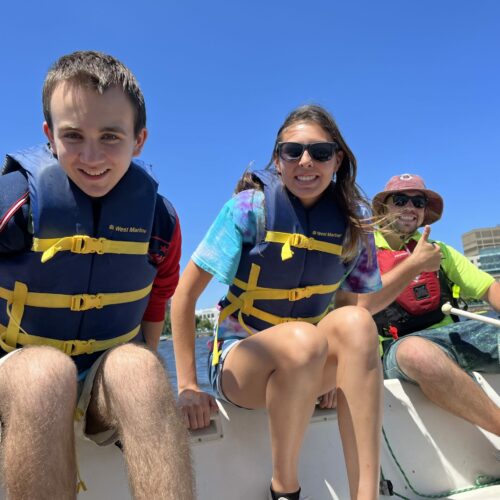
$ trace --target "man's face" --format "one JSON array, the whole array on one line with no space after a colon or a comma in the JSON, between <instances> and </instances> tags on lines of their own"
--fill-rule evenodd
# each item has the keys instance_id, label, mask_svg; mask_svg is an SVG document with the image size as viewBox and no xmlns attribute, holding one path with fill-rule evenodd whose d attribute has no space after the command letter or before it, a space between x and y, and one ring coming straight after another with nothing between
<instances>
[{"instance_id":1,"label":"man's face","mask_svg":"<svg viewBox=\"0 0 500 500\"><path fill-rule=\"evenodd\" d=\"M52 131L45 122L43 127L52 148L66 174L83 192L92 197L102 197L111 191L125 174L129 167L132 158L140 154L147 136L147 130L143 129L136 137L134 133L134 111L132 105L122 90L117 87L108 88L102 95L93 89L70 82L62 82L56 86L51 98L50 105L52 120Z\"/></svg>"},{"instance_id":2,"label":"man's face","mask_svg":"<svg viewBox=\"0 0 500 500\"><path fill-rule=\"evenodd\" d=\"M398 193L397 194L405 195L410 198L406 200L404 196L401 197L390 195L386 201L387 210L389 215L395 218L390 227L397 233L408 235L413 234L417 228L421 226L423 222L425 214L425 206L416 207L411 198L415 196L425 198L422 192L414 190L409 190ZM421 203L414 202L418 205Z\"/></svg>"}]
</instances>

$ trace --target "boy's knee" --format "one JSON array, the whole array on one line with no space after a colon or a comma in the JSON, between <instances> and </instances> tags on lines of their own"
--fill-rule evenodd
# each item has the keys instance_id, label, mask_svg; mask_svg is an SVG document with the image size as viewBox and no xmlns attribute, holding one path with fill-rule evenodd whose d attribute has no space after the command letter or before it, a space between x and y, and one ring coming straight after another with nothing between
<instances>
[{"instance_id":1,"label":"boy's knee","mask_svg":"<svg viewBox=\"0 0 500 500\"><path fill-rule=\"evenodd\" d=\"M9 401L10 406L22 405L28 412L31 407L36 413L43 413L45 409L52 411L55 405L59 408L64 407L66 401L71 405L75 405L77 390L77 369L71 358L58 350L47 346L23 348L21 352L10 359L7 367L9 374L8 380L3 384L4 395Z\"/></svg>"},{"instance_id":2,"label":"boy's knee","mask_svg":"<svg viewBox=\"0 0 500 500\"><path fill-rule=\"evenodd\" d=\"M122 386L128 380L134 385L142 380L146 380L150 383L159 378L163 382L166 377L165 370L160 360L156 354L147 348L136 344L127 344L111 350L103 362L103 376L107 385L112 384L117 387Z\"/></svg>"}]
</instances>

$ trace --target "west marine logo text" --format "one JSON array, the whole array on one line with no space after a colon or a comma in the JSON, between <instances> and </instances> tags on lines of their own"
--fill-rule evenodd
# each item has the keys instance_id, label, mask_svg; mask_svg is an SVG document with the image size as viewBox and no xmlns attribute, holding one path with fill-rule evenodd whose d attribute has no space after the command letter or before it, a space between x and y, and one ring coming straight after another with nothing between
<instances>
[{"instance_id":1,"label":"west marine logo text","mask_svg":"<svg viewBox=\"0 0 500 500\"><path fill-rule=\"evenodd\" d=\"M312 233L313 236L319 236L331 238L338 238L342 237L342 234L338 233L324 232L313 230Z\"/></svg>"},{"instance_id":2,"label":"west marine logo text","mask_svg":"<svg viewBox=\"0 0 500 500\"><path fill-rule=\"evenodd\" d=\"M141 233L145 234L147 232L146 229L142 228L134 227L128 227L116 226L112 224L111 223L108 227L109 230L117 232L126 233Z\"/></svg>"}]
</instances>

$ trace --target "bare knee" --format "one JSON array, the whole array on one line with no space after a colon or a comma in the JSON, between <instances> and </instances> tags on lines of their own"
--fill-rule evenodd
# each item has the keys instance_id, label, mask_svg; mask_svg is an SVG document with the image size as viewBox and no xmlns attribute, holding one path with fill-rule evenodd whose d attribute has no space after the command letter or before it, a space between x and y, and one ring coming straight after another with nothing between
<instances>
[{"instance_id":1,"label":"bare knee","mask_svg":"<svg viewBox=\"0 0 500 500\"><path fill-rule=\"evenodd\" d=\"M354 306L345 306L333 312L330 317L325 318L330 337L339 350L346 350L357 353L361 356L378 357L378 337L376 327L371 315L365 308Z\"/></svg>"},{"instance_id":2,"label":"bare knee","mask_svg":"<svg viewBox=\"0 0 500 500\"><path fill-rule=\"evenodd\" d=\"M2 383L2 398L5 412L22 410L26 416L32 414L33 419L41 415L52 414L54 406L60 410L72 408L76 403L77 381L77 374L76 367L71 358L56 349L45 346L25 348L6 362L4 368L9 373Z\"/></svg>"},{"instance_id":3,"label":"bare knee","mask_svg":"<svg viewBox=\"0 0 500 500\"><path fill-rule=\"evenodd\" d=\"M102 375L107 392L114 394L126 393L132 390L135 395L142 394L146 397L149 393L153 398L159 391L162 392L169 386L164 367L157 355L147 348L134 344L127 344L112 350L106 357L103 363L102 370Z\"/></svg>"},{"instance_id":4,"label":"bare knee","mask_svg":"<svg viewBox=\"0 0 500 500\"><path fill-rule=\"evenodd\" d=\"M443 369L446 364L452 362L444 352L437 346L431 342L425 339L417 337L411 337L401 342L397 348L396 355L397 362L402 371L407 374L410 378L417 380L430 379L437 380L441 375Z\"/></svg>"},{"instance_id":5,"label":"bare knee","mask_svg":"<svg viewBox=\"0 0 500 500\"><path fill-rule=\"evenodd\" d=\"M328 348L327 338L319 332L316 326L305 322L294 322L289 324L289 330L287 333L287 345L283 346L283 350L280 350L280 359L286 366L294 369L310 365L311 363L322 362L326 359Z\"/></svg>"}]
</instances>

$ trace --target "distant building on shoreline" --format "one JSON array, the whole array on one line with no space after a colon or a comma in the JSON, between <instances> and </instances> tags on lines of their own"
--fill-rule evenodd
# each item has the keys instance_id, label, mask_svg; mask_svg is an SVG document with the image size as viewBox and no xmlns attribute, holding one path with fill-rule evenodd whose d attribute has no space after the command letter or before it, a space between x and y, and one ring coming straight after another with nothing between
<instances>
[{"instance_id":1,"label":"distant building on shoreline","mask_svg":"<svg viewBox=\"0 0 500 500\"><path fill-rule=\"evenodd\" d=\"M203 320L209 320L213 325L217 322L219 314L219 310L215 307L210 308L200 309L199 309L195 311L196 316Z\"/></svg>"},{"instance_id":2,"label":"distant building on shoreline","mask_svg":"<svg viewBox=\"0 0 500 500\"><path fill-rule=\"evenodd\" d=\"M500 225L493 227L474 229L462 235L462 242L464 250L464 254L470 261L481 269L492 275L497 279L500 279Z\"/></svg>"}]
</instances>

